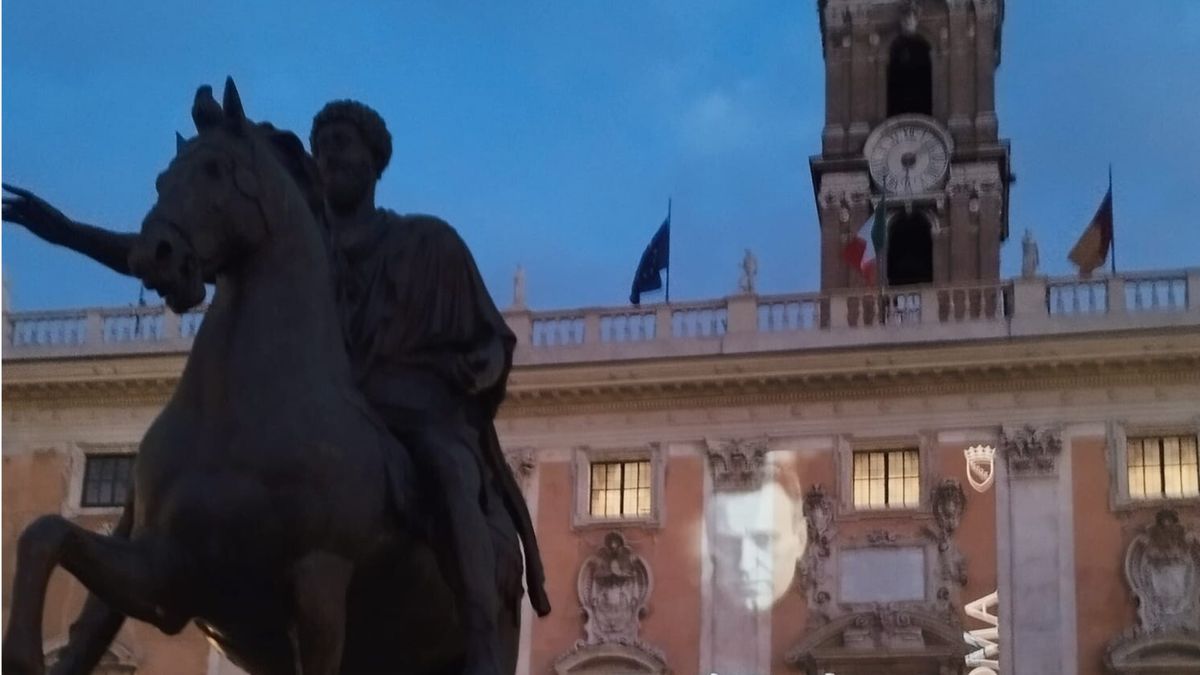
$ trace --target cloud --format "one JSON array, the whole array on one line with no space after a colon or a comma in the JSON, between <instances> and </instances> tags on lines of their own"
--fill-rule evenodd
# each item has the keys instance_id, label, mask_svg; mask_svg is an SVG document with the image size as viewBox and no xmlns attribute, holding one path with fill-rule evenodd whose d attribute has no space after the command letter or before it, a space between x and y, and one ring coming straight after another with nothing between
<instances>
[{"instance_id":1,"label":"cloud","mask_svg":"<svg viewBox=\"0 0 1200 675\"><path fill-rule=\"evenodd\" d=\"M708 156L728 153L751 148L762 142L768 116L756 104L753 84L743 82L729 90L720 88L708 91L692 102L683 113L679 127L680 139L685 149L697 155Z\"/></svg>"}]
</instances>

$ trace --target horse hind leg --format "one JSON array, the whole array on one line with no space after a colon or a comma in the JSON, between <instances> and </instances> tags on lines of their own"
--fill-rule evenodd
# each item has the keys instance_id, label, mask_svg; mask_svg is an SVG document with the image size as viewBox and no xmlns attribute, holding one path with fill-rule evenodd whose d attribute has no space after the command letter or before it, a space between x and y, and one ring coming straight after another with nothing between
<instances>
[{"instance_id":1,"label":"horse hind leg","mask_svg":"<svg viewBox=\"0 0 1200 675\"><path fill-rule=\"evenodd\" d=\"M294 609L294 624L292 630L292 638L297 666L296 671L305 675L337 675L341 669L345 635L347 593L354 569L350 561L340 556L322 551L306 553L291 569Z\"/></svg>"},{"instance_id":2,"label":"horse hind leg","mask_svg":"<svg viewBox=\"0 0 1200 675\"><path fill-rule=\"evenodd\" d=\"M160 575L155 572L152 559L144 546L121 538L96 534L55 515L41 516L28 526L18 540L9 623L3 644L3 670L6 675L41 675L44 671L42 648L42 625L46 590L51 572L60 564L101 601L118 613L151 623L168 633L181 631L187 620L176 617L168 618L157 603L153 589L159 588Z\"/></svg>"}]
</instances>

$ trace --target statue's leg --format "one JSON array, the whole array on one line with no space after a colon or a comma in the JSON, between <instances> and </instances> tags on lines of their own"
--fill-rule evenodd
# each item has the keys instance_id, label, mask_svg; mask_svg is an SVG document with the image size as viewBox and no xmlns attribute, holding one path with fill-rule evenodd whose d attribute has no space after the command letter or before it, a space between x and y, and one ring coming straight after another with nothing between
<instances>
[{"instance_id":1,"label":"statue's leg","mask_svg":"<svg viewBox=\"0 0 1200 675\"><path fill-rule=\"evenodd\" d=\"M159 576L146 550L135 542L93 533L56 515L41 516L28 526L18 540L12 599L8 626L3 645L3 669L6 674L42 673L44 669L42 650L42 628L45 594L51 572L60 564L116 612L151 623L168 633L180 631L187 622L186 618L163 616L151 589L159 588Z\"/></svg>"},{"instance_id":2,"label":"statue's leg","mask_svg":"<svg viewBox=\"0 0 1200 675\"><path fill-rule=\"evenodd\" d=\"M404 430L398 434L410 450L421 474L437 487L436 496L446 530L433 545L456 597L467 640L466 664L463 672L468 675L495 675L501 672L501 652L498 622L500 607L494 568L496 560L491 532L481 505L482 481L478 448L472 443L472 431L464 425L435 424Z\"/></svg>"},{"instance_id":3,"label":"statue's leg","mask_svg":"<svg viewBox=\"0 0 1200 675\"><path fill-rule=\"evenodd\" d=\"M81 613L69 629L69 640L59 659L51 669L51 675L87 675L92 672L122 626L126 617L115 610L93 593L89 593ZM115 538L128 539L132 531L133 517L133 498L132 493L112 534Z\"/></svg>"},{"instance_id":4,"label":"statue's leg","mask_svg":"<svg viewBox=\"0 0 1200 675\"><path fill-rule=\"evenodd\" d=\"M346 609L346 593L353 574L353 564L345 558L321 550L305 555L292 569L293 594L295 613L292 635L298 673L305 675L337 675L341 668L345 631Z\"/></svg>"}]
</instances>

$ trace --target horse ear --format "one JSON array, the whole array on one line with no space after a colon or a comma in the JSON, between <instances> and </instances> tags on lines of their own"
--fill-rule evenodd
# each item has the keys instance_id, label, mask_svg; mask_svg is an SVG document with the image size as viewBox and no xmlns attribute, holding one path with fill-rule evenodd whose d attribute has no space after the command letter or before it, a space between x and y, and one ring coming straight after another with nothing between
<instances>
[{"instance_id":1,"label":"horse ear","mask_svg":"<svg viewBox=\"0 0 1200 675\"><path fill-rule=\"evenodd\" d=\"M243 128L246 121L244 110L237 90L232 77L227 77L223 97L223 106L226 124L235 130Z\"/></svg>"},{"instance_id":2,"label":"horse ear","mask_svg":"<svg viewBox=\"0 0 1200 675\"><path fill-rule=\"evenodd\" d=\"M213 97L212 88L206 84L197 89L192 110L192 117L198 133L213 128L219 125L223 116L221 109Z\"/></svg>"},{"instance_id":3,"label":"horse ear","mask_svg":"<svg viewBox=\"0 0 1200 675\"><path fill-rule=\"evenodd\" d=\"M175 132L176 148L176 155L180 154L186 145L187 141L179 132Z\"/></svg>"},{"instance_id":4,"label":"horse ear","mask_svg":"<svg viewBox=\"0 0 1200 675\"><path fill-rule=\"evenodd\" d=\"M315 162L306 151L303 144L295 134L284 131L276 131L268 136L281 161L300 187L311 209L316 213L321 211L323 204L323 196L320 177Z\"/></svg>"}]
</instances>

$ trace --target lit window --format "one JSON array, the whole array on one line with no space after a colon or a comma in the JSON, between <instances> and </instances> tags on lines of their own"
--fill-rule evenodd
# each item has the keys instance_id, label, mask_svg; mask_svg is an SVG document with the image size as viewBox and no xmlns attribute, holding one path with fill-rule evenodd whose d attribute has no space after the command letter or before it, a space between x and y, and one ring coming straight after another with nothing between
<instances>
[{"instance_id":1,"label":"lit window","mask_svg":"<svg viewBox=\"0 0 1200 675\"><path fill-rule=\"evenodd\" d=\"M643 517L651 515L651 463L647 460L642 461L596 462L590 463L590 515L597 517L615 518L624 517Z\"/></svg>"},{"instance_id":2,"label":"lit window","mask_svg":"<svg viewBox=\"0 0 1200 675\"><path fill-rule=\"evenodd\" d=\"M1134 499L1154 499L1191 497L1200 496L1200 466L1197 459L1197 436L1169 436L1128 438L1127 443L1128 469L1128 481L1130 497Z\"/></svg>"},{"instance_id":3,"label":"lit window","mask_svg":"<svg viewBox=\"0 0 1200 675\"><path fill-rule=\"evenodd\" d=\"M918 506L920 489L919 474L919 452L911 450L853 452L853 498L855 508L909 508Z\"/></svg>"},{"instance_id":4,"label":"lit window","mask_svg":"<svg viewBox=\"0 0 1200 675\"><path fill-rule=\"evenodd\" d=\"M134 455L128 454L106 455L86 455L81 507L105 507L124 506L131 481Z\"/></svg>"}]
</instances>

